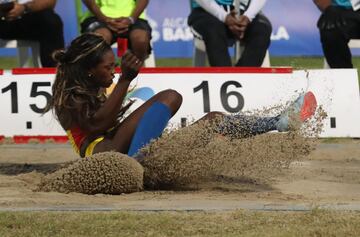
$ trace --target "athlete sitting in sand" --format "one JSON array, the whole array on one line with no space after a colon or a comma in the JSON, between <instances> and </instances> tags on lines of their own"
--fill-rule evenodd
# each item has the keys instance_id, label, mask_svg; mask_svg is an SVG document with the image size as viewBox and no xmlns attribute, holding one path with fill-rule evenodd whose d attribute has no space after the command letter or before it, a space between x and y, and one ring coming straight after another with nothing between
<instances>
[{"instance_id":1,"label":"athlete sitting in sand","mask_svg":"<svg viewBox=\"0 0 360 237\"><path fill-rule=\"evenodd\" d=\"M121 67L122 73L113 91L109 97L105 96L105 89L113 83L115 63L115 58L111 47L105 42L101 36L94 34L83 34L72 41L69 47L64 51L55 51L54 58L58 63L55 81L52 88L53 96L47 109L54 109L57 118L67 134L77 153L82 157L89 156L95 153L110 151L117 151L134 157L142 147L161 135L169 120L177 112L182 102L182 96L174 90L168 90L162 91L152 97L119 123L119 119L131 104L124 105L124 100L131 82L138 74L143 62L129 51L122 58ZM253 135L275 130L287 131L289 120L289 110L276 117L265 118L225 115L219 112L211 112L202 119L210 119L218 115L225 116L217 130L225 135L230 128L243 124L246 128L248 134ZM316 108L316 100L312 93L308 92L297 99L291 108L294 113L301 114L302 122L313 115Z\"/></svg>"}]
</instances>

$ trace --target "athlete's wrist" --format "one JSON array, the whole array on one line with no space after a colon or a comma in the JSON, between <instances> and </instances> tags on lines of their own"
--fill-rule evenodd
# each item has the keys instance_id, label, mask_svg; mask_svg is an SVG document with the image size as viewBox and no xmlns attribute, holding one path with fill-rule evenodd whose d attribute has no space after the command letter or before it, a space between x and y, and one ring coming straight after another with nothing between
<instances>
[{"instance_id":1,"label":"athlete's wrist","mask_svg":"<svg viewBox=\"0 0 360 237\"><path fill-rule=\"evenodd\" d=\"M130 84L132 80L132 78L123 73L122 74L121 73L118 81L121 82L127 83Z\"/></svg>"}]
</instances>

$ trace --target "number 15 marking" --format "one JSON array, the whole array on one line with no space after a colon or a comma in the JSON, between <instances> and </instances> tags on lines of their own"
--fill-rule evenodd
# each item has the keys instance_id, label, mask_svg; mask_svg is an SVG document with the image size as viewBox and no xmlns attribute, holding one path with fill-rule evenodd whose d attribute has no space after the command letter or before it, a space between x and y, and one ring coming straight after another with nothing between
<instances>
[{"instance_id":1,"label":"number 15 marking","mask_svg":"<svg viewBox=\"0 0 360 237\"><path fill-rule=\"evenodd\" d=\"M51 86L51 82L34 82L31 88L30 97L34 98L38 96L44 96L46 100L46 104L43 108L39 108L36 104L31 104L29 105L32 110L36 113L43 113L43 112L46 107L46 106L51 98L51 94L45 91L39 91L38 88L41 87L47 87ZM5 92L10 91L11 95L11 113L18 113L19 109L18 108L18 93L17 82L12 82L6 87L1 90L2 93L7 93Z\"/></svg>"}]
</instances>

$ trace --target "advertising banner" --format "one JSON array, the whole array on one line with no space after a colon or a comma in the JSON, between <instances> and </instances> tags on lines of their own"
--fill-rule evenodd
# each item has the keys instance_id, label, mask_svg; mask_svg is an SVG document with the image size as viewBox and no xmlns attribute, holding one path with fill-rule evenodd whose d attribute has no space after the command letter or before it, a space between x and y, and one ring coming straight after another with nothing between
<instances>
[{"instance_id":1,"label":"advertising banner","mask_svg":"<svg viewBox=\"0 0 360 237\"><path fill-rule=\"evenodd\" d=\"M302 0L296 1L280 0L274 1L267 1L263 12L270 20L273 26L272 39L270 50L270 55L286 56L295 55L322 55L322 51L320 43L319 35L316 23L320 13L312 1ZM176 1L166 0L152 0L148 8L148 14L151 25L153 29L153 39L155 51L157 57L192 57L193 51L192 40L193 36L187 24L187 18L190 12L189 0L180 0Z\"/></svg>"},{"instance_id":2,"label":"advertising banner","mask_svg":"<svg viewBox=\"0 0 360 237\"><path fill-rule=\"evenodd\" d=\"M292 1L288 0L268 0L263 11L272 23L273 28L272 37L272 42L270 48L270 56L323 56L319 37L319 33L316 24L320 12L316 7L313 1L305 0ZM173 57L192 57L193 53L193 36L187 24L187 18L190 12L190 5L189 0L151 0L147 8L148 19L153 31L152 37L153 45L156 58ZM63 21L65 38L67 44L79 34L78 28L79 24L75 6L75 1L57 1L56 11L60 14ZM4 55L9 54L9 50L0 49L0 55ZM15 55L16 51L12 49L12 54Z\"/></svg>"}]
</instances>

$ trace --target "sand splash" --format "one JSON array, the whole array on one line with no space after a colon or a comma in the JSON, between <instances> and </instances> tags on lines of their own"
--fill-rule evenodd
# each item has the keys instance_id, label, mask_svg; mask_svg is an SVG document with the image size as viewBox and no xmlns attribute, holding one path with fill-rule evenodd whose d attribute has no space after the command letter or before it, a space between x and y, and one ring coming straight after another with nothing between
<instances>
[{"instance_id":1,"label":"sand splash","mask_svg":"<svg viewBox=\"0 0 360 237\"><path fill-rule=\"evenodd\" d=\"M295 124L290 132L283 133L273 132L253 136L243 124L232 123L232 126L238 126L238 129L220 134L218 128L224 120L220 118L210 121L202 121L187 127L164 133L161 138L153 141L146 147L142 149L143 159L139 163L135 160L119 153L111 152L100 153L79 161L46 177L40 185L40 191L77 192L91 194L100 193L115 194L139 191L143 189L143 184L146 189L179 189L221 176L266 182L281 170L288 168L291 162L304 159L316 145L316 136L321 131L322 122L326 115L320 107L315 117L304 124Z\"/></svg>"},{"instance_id":2,"label":"sand splash","mask_svg":"<svg viewBox=\"0 0 360 237\"><path fill-rule=\"evenodd\" d=\"M251 137L239 139L233 139L213 133L209 133L209 129L208 125L202 124L197 125L168 134L163 135L163 137L152 143L143 150L146 158L141 162L144 168L144 183L147 188L161 189L164 188L176 188L183 187L189 184L198 183L214 176L223 175L231 177L244 177L262 181L276 173L280 170L288 167L292 161L303 159L314 147L314 140L305 138L297 132L281 133L268 133Z\"/></svg>"}]
</instances>

